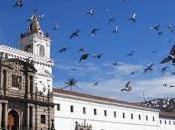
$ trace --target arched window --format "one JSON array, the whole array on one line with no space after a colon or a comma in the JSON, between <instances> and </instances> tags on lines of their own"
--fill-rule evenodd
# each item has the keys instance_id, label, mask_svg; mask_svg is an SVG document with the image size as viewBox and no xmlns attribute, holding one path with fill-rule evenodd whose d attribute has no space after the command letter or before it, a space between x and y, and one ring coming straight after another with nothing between
<instances>
[{"instance_id":1,"label":"arched window","mask_svg":"<svg viewBox=\"0 0 175 130\"><path fill-rule=\"evenodd\" d=\"M42 57L46 56L45 55L45 50L43 45L40 45L39 48L39 55Z\"/></svg>"}]
</instances>

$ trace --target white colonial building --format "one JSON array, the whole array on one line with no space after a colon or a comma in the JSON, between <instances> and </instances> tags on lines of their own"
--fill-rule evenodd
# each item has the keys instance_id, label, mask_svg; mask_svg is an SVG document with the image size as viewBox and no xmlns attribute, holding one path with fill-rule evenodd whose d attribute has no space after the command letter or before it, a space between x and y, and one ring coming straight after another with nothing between
<instances>
[{"instance_id":1,"label":"white colonial building","mask_svg":"<svg viewBox=\"0 0 175 130\"><path fill-rule=\"evenodd\" d=\"M55 116L55 128L58 130L74 130L76 126L76 122L78 122L79 126L80 127L85 125L86 126L90 126L92 127L86 129L99 130L174 130L175 128L175 116L170 113L163 113L158 110L142 107L137 105L133 103L124 102L119 100L115 100L107 98L94 96L81 93L68 91L57 89L53 89L54 91L54 95L55 111L54 118Z\"/></svg>"},{"instance_id":2,"label":"white colonial building","mask_svg":"<svg viewBox=\"0 0 175 130\"><path fill-rule=\"evenodd\" d=\"M175 130L175 113L160 112L159 110L148 108L132 103L101 97L70 91L54 88L52 82L52 68L54 64L50 57L50 52L51 40L41 29L37 16L32 16L31 20L32 20L28 31L21 35L21 49L17 49L4 45L0 45L1 63L0 68L0 129L19 130L91 130ZM25 68L25 64L29 66L29 69ZM27 72L24 72L23 68L27 69ZM15 64L13 64L12 59L14 59ZM16 79L13 79L14 74Z\"/></svg>"}]
</instances>

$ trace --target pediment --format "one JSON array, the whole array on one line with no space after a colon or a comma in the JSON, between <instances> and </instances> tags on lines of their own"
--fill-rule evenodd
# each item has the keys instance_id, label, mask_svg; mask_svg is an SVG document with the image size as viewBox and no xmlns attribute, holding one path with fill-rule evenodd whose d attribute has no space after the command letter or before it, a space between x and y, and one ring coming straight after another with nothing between
<instances>
[{"instance_id":1,"label":"pediment","mask_svg":"<svg viewBox=\"0 0 175 130\"><path fill-rule=\"evenodd\" d=\"M14 71L24 71L31 72L35 73L37 71L33 64L28 62L25 62L25 61L14 58L9 59L1 60L1 65L10 68L8 69L12 69Z\"/></svg>"}]
</instances>

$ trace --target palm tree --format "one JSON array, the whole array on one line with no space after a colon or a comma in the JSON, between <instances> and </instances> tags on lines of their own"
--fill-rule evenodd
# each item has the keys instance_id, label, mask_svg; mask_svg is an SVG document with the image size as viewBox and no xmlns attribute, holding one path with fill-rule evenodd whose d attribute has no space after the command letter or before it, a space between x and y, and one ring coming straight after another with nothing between
<instances>
[{"instance_id":1,"label":"palm tree","mask_svg":"<svg viewBox=\"0 0 175 130\"><path fill-rule=\"evenodd\" d=\"M77 85L77 80L76 80L72 78L70 79L69 79L65 82L65 86L60 89L63 89L69 87L70 87L70 88L72 92L73 87L77 87L76 83Z\"/></svg>"}]
</instances>

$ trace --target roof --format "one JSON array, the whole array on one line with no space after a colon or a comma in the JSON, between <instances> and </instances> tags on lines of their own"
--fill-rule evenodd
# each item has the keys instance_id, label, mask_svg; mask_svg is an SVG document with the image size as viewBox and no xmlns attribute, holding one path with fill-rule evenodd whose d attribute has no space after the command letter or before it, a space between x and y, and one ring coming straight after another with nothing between
<instances>
[{"instance_id":1,"label":"roof","mask_svg":"<svg viewBox=\"0 0 175 130\"><path fill-rule=\"evenodd\" d=\"M162 118L170 118L174 119L175 117L175 112L160 112L159 116Z\"/></svg>"},{"instance_id":2,"label":"roof","mask_svg":"<svg viewBox=\"0 0 175 130\"><path fill-rule=\"evenodd\" d=\"M109 98L105 97L98 96L92 95L87 94L73 91L64 90L56 88L53 88L53 92L54 96L63 97L72 98L70 99L84 100L94 102L110 105L115 105L120 106L133 108L138 109L150 111L155 111L159 112L159 110L151 108L148 108L135 103L123 101Z\"/></svg>"}]
</instances>

